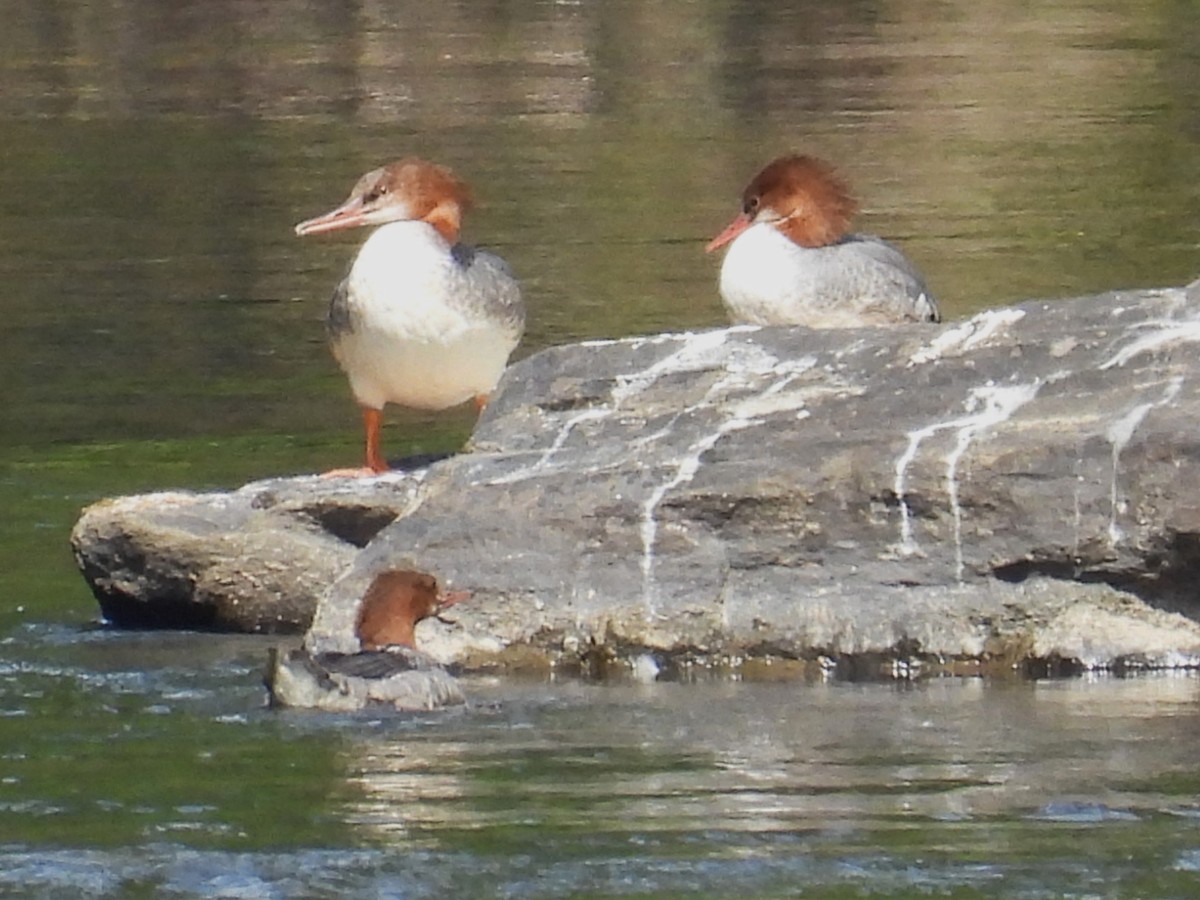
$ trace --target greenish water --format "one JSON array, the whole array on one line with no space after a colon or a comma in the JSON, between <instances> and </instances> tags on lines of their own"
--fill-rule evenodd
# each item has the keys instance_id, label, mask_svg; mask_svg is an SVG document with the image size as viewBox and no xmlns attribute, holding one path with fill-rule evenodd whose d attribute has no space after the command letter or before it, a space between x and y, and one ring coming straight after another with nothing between
<instances>
[{"instance_id":1,"label":"greenish water","mask_svg":"<svg viewBox=\"0 0 1200 900\"><path fill-rule=\"evenodd\" d=\"M997 684L594 684L470 680L471 710L423 717L282 715L263 708L265 640L107 631L71 560L66 537L82 506L114 493L207 488L354 463L360 455L358 416L321 333L325 299L361 238L298 241L291 225L340 201L358 175L388 158L419 153L456 167L479 194L466 236L504 254L523 280L530 328L519 355L566 340L718 325L717 265L701 247L730 218L745 180L771 156L795 148L834 159L864 199L860 227L898 241L920 266L949 318L1021 299L1190 282L1200 257L1200 37L1191 3L950 4L933 0L781 4L748 0L355 4L284 0L266 5L14 0L0 11L0 386L0 897L651 896L1195 896L1200 875L1194 677ZM384 439L389 455L451 451L468 437L471 415L392 412Z\"/></svg>"},{"instance_id":2,"label":"greenish water","mask_svg":"<svg viewBox=\"0 0 1200 900\"><path fill-rule=\"evenodd\" d=\"M644 685L468 679L472 709L420 716L279 714L263 709L256 685L262 640L123 634L37 627L16 636L32 658L0 668L0 835L0 896L436 897L441 896L719 896L1190 897L1200 878L1200 807L1194 757L1198 684L1194 677L995 684L955 681L910 685L689 683Z\"/></svg>"}]
</instances>

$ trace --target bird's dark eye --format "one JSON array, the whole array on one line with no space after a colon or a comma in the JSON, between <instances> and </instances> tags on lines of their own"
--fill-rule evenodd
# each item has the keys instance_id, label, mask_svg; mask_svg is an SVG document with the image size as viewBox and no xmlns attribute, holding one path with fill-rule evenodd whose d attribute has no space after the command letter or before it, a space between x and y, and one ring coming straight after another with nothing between
<instances>
[{"instance_id":1,"label":"bird's dark eye","mask_svg":"<svg viewBox=\"0 0 1200 900\"><path fill-rule=\"evenodd\" d=\"M745 200L743 208L745 214L749 216L753 215L757 210L760 202L758 196L752 196Z\"/></svg>"}]
</instances>

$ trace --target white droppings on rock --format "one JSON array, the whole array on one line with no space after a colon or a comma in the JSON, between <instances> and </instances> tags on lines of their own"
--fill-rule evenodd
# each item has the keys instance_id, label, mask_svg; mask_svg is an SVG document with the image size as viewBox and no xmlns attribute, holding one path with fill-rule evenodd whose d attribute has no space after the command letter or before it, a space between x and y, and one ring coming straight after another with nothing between
<instances>
[{"instance_id":1,"label":"white droppings on rock","mask_svg":"<svg viewBox=\"0 0 1200 900\"><path fill-rule=\"evenodd\" d=\"M987 310L958 325L947 328L911 355L909 365L925 364L950 355L961 355L984 344L1002 329L1021 320L1026 315L1024 310L1013 308Z\"/></svg>"},{"instance_id":2,"label":"white droppings on rock","mask_svg":"<svg viewBox=\"0 0 1200 900\"><path fill-rule=\"evenodd\" d=\"M675 473L655 488L644 502L641 530L643 548L642 565L644 600L652 610L655 604L653 576L654 550L658 526L656 515L658 507L668 492L682 484L691 481L699 470L703 455L714 447L724 435L758 424L765 410L777 412L785 408L771 403L793 380L816 365L816 357L808 356L795 360L780 361L759 348L747 346L732 354L725 375L708 390L700 403L685 412L711 406L735 389L750 387L765 373L777 376L766 388L739 402L730 416L720 423L716 429L693 443L675 463ZM785 406L788 411L796 409L795 402L804 402L794 393L790 405Z\"/></svg>"},{"instance_id":3,"label":"white droppings on rock","mask_svg":"<svg viewBox=\"0 0 1200 900\"><path fill-rule=\"evenodd\" d=\"M684 345L640 372L618 376L607 403L573 414L561 425L552 442L533 463L491 480L489 484L510 484L533 477L553 469L553 460L578 426L587 422L602 421L616 414L626 402L649 388L664 376L701 370L712 367L721 361L720 351L735 328L696 333L691 332L625 340L626 344L635 349L639 346L682 340Z\"/></svg>"},{"instance_id":4,"label":"white droppings on rock","mask_svg":"<svg viewBox=\"0 0 1200 900\"><path fill-rule=\"evenodd\" d=\"M1121 454L1148 413L1153 410L1170 404L1177 396L1183 385L1183 377L1174 377L1168 381L1160 398L1156 401L1137 404L1119 418L1112 422L1106 430L1105 435L1111 446L1110 522L1108 531L1109 539L1114 546L1118 544L1124 535L1118 523L1118 516L1122 509L1119 494L1119 460Z\"/></svg>"},{"instance_id":5,"label":"white droppings on rock","mask_svg":"<svg viewBox=\"0 0 1200 900\"><path fill-rule=\"evenodd\" d=\"M947 491L954 522L954 537L956 561L956 580L962 581L964 566L962 538L962 514L959 500L957 472L959 461L977 434L984 430L1009 419L1015 412L1034 398L1041 384L1034 383L998 387L990 385L973 389L966 403L967 412L971 412L982 404L982 410L960 421L954 448L946 458L946 471Z\"/></svg>"},{"instance_id":6,"label":"white droppings on rock","mask_svg":"<svg viewBox=\"0 0 1200 900\"><path fill-rule=\"evenodd\" d=\"M961 507L959 502L957 472L959 461L977 435L984 430L1007 420L1019 409L1035 397L1040 387L1040 382L998 386L990 383L970 389L964 404L967 415L943 422L937 422L909 432L906 449L896 461L894 489L900 508L900 540L896 550L900 555L909 556L922 552L913 534L910 509L906 498L908 470L924 440L941 431L953 430L957 432L954 446L945 458L948 500L953 518L956 555L956 576L960 581L964 572L961 536Z\"/></svg>"},{"instance_id":7,"label":"white droppings on rock","mask_svg":"<svg viewBox=\"0 0 1200 900\"><path fill-rule=\"evenodd\" d=\"M1123 366L1135 357L1178 344L1200 342L1200 316L1193 316L1183 320L1165 319L1152 320L1131 328L1129 332L1146 330L1143 334L1132 341L1099 366L1100 371Z\"/></svg>"}]
</instances>

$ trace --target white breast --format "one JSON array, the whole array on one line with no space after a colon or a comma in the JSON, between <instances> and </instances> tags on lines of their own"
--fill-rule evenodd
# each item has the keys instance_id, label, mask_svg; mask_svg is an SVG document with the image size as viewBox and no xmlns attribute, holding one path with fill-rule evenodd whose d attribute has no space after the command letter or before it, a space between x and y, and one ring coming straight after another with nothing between
<instances>
[{"instance_id":1,"label":"white breast","mask_svg":"<svg viewBox=\"0 0 1200 900\"><path fill-rule=\"evenodd\" d=\"M421 222L397 222L376 229L361 250L347 279L345 320L331 332L333 352L348 376L359 404L377 409L390 402L417 408L442 409L492 391L520 337L522 326L519 287L500 260L483 252L454 255L448 243L430 226Z\"/></svg>"},{"instance_id":2,"label":"white breast","mask_svg":"<svg viewBox=\"0 0 1200 900\"><path fill-rule=\"evenodd\" d=\"M755 324L775 324L785 317L788 309L804 301L797 294L798 289L803 291L803 262L800 256L803 250L769 224L759 223L750 227L734 240L727 251L720 273L719 288L722 298L734 321Z\"/></svg>"}]
</instances>

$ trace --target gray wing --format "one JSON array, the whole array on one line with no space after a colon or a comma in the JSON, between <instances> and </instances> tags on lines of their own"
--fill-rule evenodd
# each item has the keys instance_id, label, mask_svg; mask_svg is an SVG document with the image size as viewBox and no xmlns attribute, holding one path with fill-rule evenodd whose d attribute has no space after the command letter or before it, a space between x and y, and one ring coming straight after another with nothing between
<instances>
[{"instance_id":1,"label":"gray wing","mask_svg":"<svg viewBox=\"0 0 1200 900\"><path fill-rule=\"evenodd\" d=\"M420 652L407 647L395 646L388 650L366 651L350 654L331 652L318 654L313 661L329 672L363 678L385 678L406 671L441 668L432 658Z\"/></svg>"},{"instance_id":2,"label":"gray wing","mask_svg":"<svg viewBox=\"0 0 1200 900\"><path fill-rule=\"evenodd\" d=\"M336 342L338 338L353 330L349 301L349 276L341 280L333 292L327 312L326 323L328 334L331 340Z\"/></svg>"},{"instance_id":3,"label":"gray wing","mask_svg":"<svg viewBox=\"0 0 1200 900\"><path fill-rule=\"evenodd\" d=\"M509 265L500 257L487 251L463 244L457 244L452 249L452 255L469 286L466 294L486 317L499 323L518 339L523 334L525 321L525 310L519 285Z\"/></svg>"},{"instance_id":4,"label":"gray wing","mask_svg":"<svg viewBox=\"0 0 1200 900\"><path fill-rule=\"evenodd\" d=\"M941 317L935 298L927 287L922 276L908 258L898 249L880 238L870 235L850 235L842 242L843 246L852 246L857 253L874 263L869 270L860 274L870 293L885 299L879 304L884 317L939 322Z\"/></svg>"}]
</instances>

